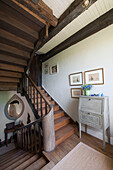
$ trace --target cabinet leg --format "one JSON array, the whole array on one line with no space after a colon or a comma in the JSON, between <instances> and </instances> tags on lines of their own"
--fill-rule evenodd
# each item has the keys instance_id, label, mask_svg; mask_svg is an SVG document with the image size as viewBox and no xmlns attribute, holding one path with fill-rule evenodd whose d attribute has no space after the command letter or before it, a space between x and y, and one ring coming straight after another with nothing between
<instances>
[{"instance_id":1,"label":"cabinet leg","mask_svg":"<svg viewBox=\"0 0 113 170\"><path fill-rule=\"evenodd\" d=\"M108 128L108 142L110 145L110 125Z\"/></svg>"},{"instance_id":2,"label":"cabinet leg","mask_svg":"<svg viewBox=\"0 0 113 170\"><path fill-rule=\"evenodd\" d=\"M81 138L81 123L79 123L79 138Z\"/></svg>"},{"instance_id":3,"label":"cabinet leg","mask_svg":"<svg viewBox=\"0 0 113 170\"><path fill-rule=\"evenodd\" d=\"M106 131L103 127L103 151L105 151L105 133Z\"/></svg>"},{"instance_id":4,"label":"cabinet leg","mask_svg":"<svg viewBox=\"0 0 113 170\"><path fill-rule=\"evenodd\" d=\"M85 125L85 133L87 133L87 125Z\"/></svg>"}]
</instances>

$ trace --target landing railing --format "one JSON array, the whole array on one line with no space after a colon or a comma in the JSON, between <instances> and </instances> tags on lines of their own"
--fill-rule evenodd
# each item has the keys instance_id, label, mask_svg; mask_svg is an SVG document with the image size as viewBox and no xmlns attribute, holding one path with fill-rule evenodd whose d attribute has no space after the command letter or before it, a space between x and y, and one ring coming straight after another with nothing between
<instances>
[{"instance_id":1,"label":"landing railing","mask_svg":"<svg viewBox=\"0 0 113 170\"><path fill-rule=\"evenodd\" d=\"M23 88L25 93L27 94L26 97L30 99L30 103L32 103L32 105L35 110L34 112L36 120L37 118L41 119L42 128L43 146L43 147L46 152L50 152L55 149L55 138L54 121L54 116L53 107L52 105L47 98L43 93L40 88L40 87L37 86L30 77L26 74L25 75L23 83Z\"/></svg>"},{"instance_id":2,"label":"landing railing","mask_svg":"<svg viewBox=\"0 0 113 170\"><path fill-rule=\"evenodd\" d=\"M41 155L42 145L41 130L40 126L41 120L42 119L39 119L35 121L22 127L17 130L17 145L18 147L23 149L27 151L35 152L36 153L40 153Z\"/></svg>"}]
</instances>

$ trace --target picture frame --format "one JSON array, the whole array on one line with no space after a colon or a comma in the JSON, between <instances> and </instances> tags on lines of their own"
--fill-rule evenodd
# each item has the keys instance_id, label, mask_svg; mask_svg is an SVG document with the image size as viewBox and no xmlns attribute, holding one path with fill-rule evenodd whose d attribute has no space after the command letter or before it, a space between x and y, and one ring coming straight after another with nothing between
<instances>
[{"instance_id":1,"label":"picture frame","mask_svg":"<svg viewBox=\"0 0 113 170\"><path fill-rule=\"evenodd\" d=\"M49 72L49 65L50 64L46 63L44 65L44 74L48 74Z\"/></svg>"},{"instance_id":2,"label":"picture frame","mask_svg":"<svg viewBox=\"0 0 113 170\"><path fill-rule=\"evenodd\" d=\"M71 88L71 98L79 98L80 96L81 94L82 96L82 89L80 88Z\"/></svg>"},{"instance_id":3,"label":"picture frame","mask_svg":"<svg viewBox=\"0 0 113 170\"><path fill-rule=\"evenodd\" d=\"M81 86L83 83L83 73L81 72L77 72L79 73L74 73L69 75L69 85L72 86Z\"/></svg>"},{"instance_id":4,"label":"picture frame","mask_svg":"<svg viewBox=\"0 0 113 170\"><path fill-rule=\"evenodd\" d=\"M100 69L89 70L84 72L84 76L85 84L100 85L104 84L104 69L102 68L98 68Z\"/></svg>"},{"instance_id":5,"label":"picture frame","mask_svg":"<svg viewBox=\"0 0 113 170\"><path fill-rule=\"evenodd\" d=\"M57 74L59 70L58 69L58 64L53 64L55 65L50 66L50 74L52 75L53 74Z\"/></svg>"}]
</instances>

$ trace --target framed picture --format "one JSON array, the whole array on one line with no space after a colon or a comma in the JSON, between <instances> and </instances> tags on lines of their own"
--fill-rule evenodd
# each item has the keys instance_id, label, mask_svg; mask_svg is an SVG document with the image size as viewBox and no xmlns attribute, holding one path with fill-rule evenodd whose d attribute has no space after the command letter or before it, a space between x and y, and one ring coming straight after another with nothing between
<instances>
[{"instance_id":1,"label":"framed picture","mask_svg":"<svg viewBox=\"0 0 113 170\"><path fill-rule=\"evenodd\" d=\"M79 98L80 95L82 95L82 89L80 88L71 88L71 97L74 98Z\"/></svg>"},{"instance_id":2,"label":"framed picture","mask_svg":"<svg viewBox=\"0 0 113 170\"><path fill-rule=\"evenodd\" d=\"M47 74L49 73L49 67L48 63L45 63L44 68L44 73Z\"/></svg>"},{"instance_id":3,"label":"framed picture","mask_svg":"<svg viewBox=\"0 0 113 170\"><path fill-rule=\"evenodd\" d=\"M57 64L50 66L50 74L54 74L58 73L58 64Z\"/></svg>"},{"instance_id":4,"label":"framed picture","mask_svg":"<svg viewBox=\"0 0 113 170\"><path fill-rule=\"evenodd\" d=\"M69 75L69 82L70 86L78 86L83 84L83 73L81 72L77 72L79 73L74 73Z\"/></svg>"},{"instance_id":5,"label":"framed picture","mask_svg":"<svg viewBox=\"0 0 113 170\"><path fill-rule=\"evenodd\" d=\"M86 71L84 72L85 84L100 85L104 84L104 72L103 68L99 68L101 69L97 69Z\"/></svg>"}]
</instances>

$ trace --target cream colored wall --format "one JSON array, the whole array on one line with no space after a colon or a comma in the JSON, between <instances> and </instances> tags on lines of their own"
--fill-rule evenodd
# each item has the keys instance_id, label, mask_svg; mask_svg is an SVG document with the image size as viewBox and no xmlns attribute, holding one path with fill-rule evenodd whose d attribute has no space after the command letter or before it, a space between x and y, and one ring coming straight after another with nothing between
<instances>
[{"instance_id":1,"label":"cream colored wall","mask_svg":"<svg viewBox=\"0 0 113 170\"><path fill-rule=\"evenodd\" d=\"M69 74L89 70L100 68L104 68L104 71L105 81L104 85L97 85L93 86L92 93L104 93L105 96L109 96L110 103L110 116L111 134L112 144L113 142L113 90L113 24L105 29L76 44L64 51L58 54L52 58L45 62L49 63L49 67L50 66L57 63L59 67L59 72L58 74L50 75L49 74L45 75L44 72L44 62L43 65L43 74L42 78L43 86L49 93L61 106L66 112L68 114L72 117L72 119L76 121L77 120L78 100L76 99L72 99L71 96L70 89L71 91L71 86L69 86L69 81L68 76ZM102 138L102 133L101 133L96 130L89 128L88 129L88 133L89 133L97 137Z\"/></svg>"},{"instance_id":2,"label":"cream colored wall","mask_svg":"<svg viewBox=\"0 0 113 170\"><path fill-rule=\"evenodd\" d=\"M16 94L23 100L25 108L24 107L24 112L22 116L16 120L15 124L16 124L20 121L18 120L22 120L25 125L27 121L27 113L31 114L30 115L31 122L32 121L35 119L31 109L28 104L24 96L23 98L20 94L18 94L14 91L2 91L4 92L0 92L0 138L3 142L5 140L4 137L4 131L6 123L9 123L14 121L12 120L7 119L6 115L5 117L4 109L6 104L13 95ZM9 137L12 135L10 134L7 136Z\"/></svg>"}]
</instances>

